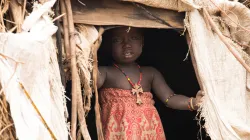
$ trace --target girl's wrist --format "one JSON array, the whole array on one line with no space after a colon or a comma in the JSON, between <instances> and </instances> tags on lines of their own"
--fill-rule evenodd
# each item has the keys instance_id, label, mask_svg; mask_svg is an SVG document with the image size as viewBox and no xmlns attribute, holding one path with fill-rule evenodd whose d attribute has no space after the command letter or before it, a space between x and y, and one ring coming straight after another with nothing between
<instances>
[{"instance_id":1,"label":"girl's wrist","mask_svg":"<svg viewBox=\"0 0 250 140\"><path fill-rule=\"evenodd\" d=\"M188 104L188 109L191 111L197 110L199 107L197 104L197 99L192 97L190 99L189 97Z\"/></svg>"},{"instance_id":2,"label":"girl's wrist","mask_svg":"<svg viewBox=\"0 0 250 140\"><path fill-rule=\"evenodd\" d=\"M194 109L194 110L198 110L199 106L197 102L197 99L195 98L193 98L193 102L192 102Z\"/></svg>"}]
</instances>

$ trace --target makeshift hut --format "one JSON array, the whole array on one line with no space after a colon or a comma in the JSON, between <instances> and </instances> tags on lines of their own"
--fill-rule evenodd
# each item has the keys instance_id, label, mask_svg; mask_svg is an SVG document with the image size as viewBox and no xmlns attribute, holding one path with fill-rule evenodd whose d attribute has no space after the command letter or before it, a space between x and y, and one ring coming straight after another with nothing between
<instances>
[{"instance_id":1,"label":"makeshift hut","mask_svg":"<svg viewBox=\"0 0 250 140\"><path fill-rule=\"evenodd\" d=\"M125 26L147 28L148 39L145 39L149 45L145 47L145 51L139 61L146 65L153 65L161 70L166 78L172 76L173 87L176 91L183 93L178 86L181 80L184 87L194 94L187 94L192 97L199 87L205 92L199 111L198 122L204 121L203 125L209 137L213 140L250 140L250 84L249 49L250 41L249 37L250 27L249 23L250 17L249 2L245 1L211 0L117 0L94 0L28 1L12 1L1 1L1 17L0 74L1 89L0 94L1 100L0 113L0 139L18 139L22 140L35 139L75 139L79 138L91 139L89 130L92 126L87 124L86 120L94 109L96 124L96 134L99 140L103 140L102 126L100 118L100 110L97 86L98 63L105 64L109 61L108 52L105 48L105 32L117 26ZM67 123L68 113L66 105L65 87L70 80L70 122ZM190 57L192 58L192 62L187 66L185 60ZM175 117L163 114L163 124L166 116L170 120ZM168 131L177 135L183 135L173 131ZM171 69L175 64L177 69ZM181 121L181 116L176 119ZM178 42L172 40L178 38ZM193 68L197 77L194 76ZM187 85L192 82L192 85Z\"/></svg>"}]
</instances>

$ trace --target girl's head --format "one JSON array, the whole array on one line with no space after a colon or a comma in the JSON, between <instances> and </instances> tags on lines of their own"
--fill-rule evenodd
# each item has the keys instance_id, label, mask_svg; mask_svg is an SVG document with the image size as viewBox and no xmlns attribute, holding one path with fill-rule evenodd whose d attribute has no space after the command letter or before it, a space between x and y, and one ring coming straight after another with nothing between
<instances>
[{"instance_id":1,"label":"girl's head","mask_svg":"<svg viewBox=\"0 0 250 140\"><path fill-rule=\"evenodd\" d=\"M125 64L132 63L140 56L142 52L143 42L143 36L142 29L137 28L121 27L119 28L117 28L113 29L111 37L112 50L112 54L113 58L116 63Z\"/></svg>"}]
</instances>

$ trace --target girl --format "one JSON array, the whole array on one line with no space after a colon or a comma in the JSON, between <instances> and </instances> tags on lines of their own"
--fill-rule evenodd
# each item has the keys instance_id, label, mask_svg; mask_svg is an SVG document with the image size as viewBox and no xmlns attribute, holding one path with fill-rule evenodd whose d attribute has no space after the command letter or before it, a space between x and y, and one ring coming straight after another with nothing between
<instances>
[{"instance_id":1,"label":"girl","mask_svg":"<svg viewBox=\"0 0 250 140\"><path fill-rule=\"evenodd\" d=\"M135 63L136 59L141 55L143 46L143 35L141 30L137 28L128 28L131 30L127 30L127 27L121 27L112 30L112 54L114 62L113 66L103 66L99 67L98 87L100 91L101 114L103 126L105 140L159 140L164 140L166 139L159 115L154 105L153 97L150 91L152 90L158 98L170 108L182 110L196 110L203 92L199 91L196 98L191 98L181 95L175 94L169 87L162 76L159 71L152 67L142 67Z\"/></svg>"}]
</instances>

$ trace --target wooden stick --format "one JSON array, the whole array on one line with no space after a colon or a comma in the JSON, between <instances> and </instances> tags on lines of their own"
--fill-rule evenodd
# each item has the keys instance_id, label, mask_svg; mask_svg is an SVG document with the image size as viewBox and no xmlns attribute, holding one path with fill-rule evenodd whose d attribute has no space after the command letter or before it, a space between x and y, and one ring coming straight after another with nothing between
<instances>
[{"instance_id":1,"label":"wooden stick","mask_svg":"<svg viewBox=\"0 0 250 140\"><path fill-rule=\"evenodd\" d=\"M67 16L63 16L63 25L64 41L64 49L66 56L67 61L70 57L70 53L69 40L69 35L68 22L68 18ZM66 9L64 0L60 0L61 12L62 13L66 13Z\"/></svg>"},{"instance_id":2,"label":"wooden stick","mask_svg":"<svg viewBox=\"0 0 250 140\"><path fill-rule=\"evenodd\" d=\"M2 135L3 132L10 127L14 125L14 123L10 124L6 126L0 131L0 135Z\"/></svg>"},{"instance_id":3,"label":"wooden stick","mask_svg":"<svg viewBox=\"0 0 250 140\"><path fill-rule=\"evenodd\" d=\"M98 38L93 47L93 61L94 59L93 66L93 74L92 72L93 79L93 83L95 94L95 108L96 122L96 126L97 130L98 140L104 140L104 138L102 130L102 126L100 114L100 108L98 96L97 82L98 70L97 53L98 50L101 44L101 35L103 34L104 30L103 28L100 28Z\"/></svg>"},{"instance_id":4,"label":"wooden stick","mask_svg":"<svg viewBox=\"0 0 250 140\"><path fill-rule=\"evenodd\" d=\"M72 102L71 119L71 134L72 140L76 140L76 136L77 114L77 94L76 96L77 88L77 82L76 80L77 76L76 51L76 45L74 35L74 29L73 16L72 12L71 1L69 0L65 0L65 3L68 20L69 36L70 34L69 38L71 59L71 64L72 82L72 93L71 91L72 97Z\"/></svg>"},{"instance_id":5,"label":"wooden stick","mask_svg":"<svg viewBox=\"0 0 250 140\"><path fill-rule=\"evenodd\" d=\"M210 24L212 28L217 34L221 40L225 45L228 49L233 55L241 64L250 74L250 68L245 62L242 58L241 56L236 49L231 46L227 41L225 37L217 27L215 23L214 22L206 9L203 9L204 15L207 17L208 21Z\"/></svg>"},{"instance_id":6,"label":"wooden stick","mask_svg":"<svg viewBox=\"0 0 250 140\"><path fill-rule=\"evenodd\" d=\"M66 87L65 75L63 67L62 56L62 44L61 29L60 23L57 19L55 22L55 23L58 28L57 32L56 33L56 44L58 51L58 56L57 54L58 61L60 72L61 77L61 81L64 87ZM58 16L60 11L59 12L60 7L59 3L61 2L59 0L57 1L56 2L55 16L59 17ZM55 20L54 18L53 22ZM65 15L64 13L63 15Z\"/></svg>"},{"instance_id":7,"label":"wooden stick","mask_svg":"<svg viewBox=\"0 0 250 140\"><path fill-rule=\"evenodd\" d=\"M40 118L41 118L42 122L46 128L49 132L51 136L52 139L55 140L56 140L56 138L54 134L50 128L49 127L42 115L37 107L33 101L29 94L24 87L22 83L19 82L20 87L21 87L29 101L30 101L33 107L37 113Z\"/></svg>"},{"instance_id":8,"label":"wooden stick","mask_svg":"<svg viewBox=\"0 0 250 140\"><path fill-rule=\"evenodd\" d=\"M85 140L91 140L91 138L89 132L87 128L85 117L85 112L83 106L83 99L82 101L83 96L82 98L81 87L80 78L78 74L77 75L77 80L76 78L77 82L77 104L78 116L80 125L80 129L83 137L84 139Z\"/></svg>"},{"instance_id":9,"label":"wooden stick","mask_svg":"<svg viewBox=\"0 0 250 140\"><path fill-rule=\"evenodd\" d=\"M27 0L24 0L23 5L23 10L22 8L23 12L22 10L22 15L23 21L25 19L25 15L26 7Z\"/></svg>"},{"instance_id":10,"label":"wooden stick","mask_svg":"<svg viewBox=\"0 0 250 140\"><path fill-rule=\"evenodd\" d=\"M19 5L16 0L11 0L10 3L10 10L11 10L14 21L17 25L17 32L21 32L22 28L21 30L21 25L23 21L23 17L22 13L23 14L22 10L22 6Z\"/></svg>"},{"instance_id":11,"label":"wooden stick","mask_svg":"<svg viewBox=\"0 0 250 140\"><path fill-rule=\"evenodd\" d=\"M2 12L0 12L0 21L1 25L0 23L1 27L1 32L5 32L5 28L6 28L4 24Z\"/></svg>"},{"instance_id":12,"label":"wooden stick","mask_svg":"<svg viewBox=\"0 0 250 140\"><path fill-rule=\"evenodd\" d=\"M3 19L3 20L13 24L16 25L16 23L12 21L5 19Z\"/></svg>"},{"instance_id":13,"label":"wooden stick","mask_svg":"<svg viewBox=\"0 0 250 140\"><path fill-rule=\"evenodd\" d=\"M61 18L61 17L65 16L65 13L64 13L60 15L56 15L58 16L51 21L54 22Z\"/></svg>"}]
</instances>

